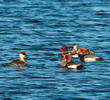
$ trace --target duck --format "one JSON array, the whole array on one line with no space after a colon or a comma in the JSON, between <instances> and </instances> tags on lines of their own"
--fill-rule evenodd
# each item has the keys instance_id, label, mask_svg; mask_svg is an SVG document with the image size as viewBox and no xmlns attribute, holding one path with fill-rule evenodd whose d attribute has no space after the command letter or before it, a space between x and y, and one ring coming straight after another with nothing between
<instances>
[{"instance_id":1,"label":"duck","mask_svg":"<svg viewBox=\"0 0 110 100\"><path fill-rule=\"evenodd\" d=\"M68 49L66 45L64 45L61 47L60 54L61 52L63 57L64 56L68 53Z\"/></svg>"},{"instance_id":2,"label":"duck","mask_svg":"<svg viewBox=\"0 0 110 100\"><path fill-rule=\"evenodd\" d=\"M104 59L102 57L98 56L96 56L94 52L92 50L85 48L87 47L83 47L79 49L78 49L77 53L78 53L81 61L86 62L93 62L100 61L104 61Z\"/></svg>"},{"instance_id":3,"label":"duck","mask_svg":"<svg viewBox=\"0 0 110 100\"><path fill-rule=\"evenodd\" d=\"M77 50L78 55L79 54L86 55L88 54L93 55L96 54L90 49L85 48L87 47L83 47Z\"/></svg>"},{"instance_id":4,"label":"duck","mask_svg":"<svg viewBox=\"0 0 110 100\"><path fill-rule=\"evenodd\" d=\"M84 54L82 55L89 54L94 54L94 52L92 50L88 49L85 47L83 47L79 49L78 48L77 44L72 44L72 48L71 46L72 50L72 54L71 52L73 58L78 58L80 56L77 54Z\"/></svg>"},{"instance_id":5,"label":"duck","mask_svg":"<svg viewBox=\"0 0 110 100\"><path fill-rule=\"evenodd\" d=\"M104 59L102 57L91 54L88 54L84 55L79 55L81 61L84 62L93 62L100 61L104 61Z\"/></svg>"},{"instance_id":6,"label":"duck","mask_svg":"<svg viewBox=\"0 0 110 100\"><path fill-rule=\"evenodd\" d=\"M68 49L66 45L63 45L61 48L60 53L62 53L62 56L66 55L67 53L68 55ZM71 54L73 58L79 57L78 56L78 54L76 54L76 50L77 52L76 48L78 48L74 46L70 47L74 50L72 50ZM75 48L73 48L73 47L74 47Z\"/></svg>"},{"instance_id":7,"label":"duck","mask_svg":"<svg viewBox=\"0 0 110 100\"><path fill-rule=\"evenodd\" d=\"M77 53L78 49L77 48L77 44L72 44L72 48L71 46L72 51L71 54L73 58L78 58L79 56Z\"/></svg>"},{"instance_id":8,"label":"duck","mask_svg":"<svg viewBox=\"0 0 110 100\"><path fill-rule=\"evenodd\" d=\"M24 58L29 59L31 58L26 57L26 53L24 52L20 52L19 55L19 59L17 60L13 60L12 62L8 63L8 66L19 66L22 70L26 64L26 60L25 62Z\"/></svg>"},{"instance_id":9,"label":"duck","mask_svg":"<svg viewBox=\"0 0 110 100\"><path fill-rule=\"evenodd\" d=\"M61 66L67 68L68 69L72 69L76 70L85 69L84 65L83 67L84 63L75 63L72 61L72 57L71 53L69 53L63 56Z\"/></svg>"}]
</instances>

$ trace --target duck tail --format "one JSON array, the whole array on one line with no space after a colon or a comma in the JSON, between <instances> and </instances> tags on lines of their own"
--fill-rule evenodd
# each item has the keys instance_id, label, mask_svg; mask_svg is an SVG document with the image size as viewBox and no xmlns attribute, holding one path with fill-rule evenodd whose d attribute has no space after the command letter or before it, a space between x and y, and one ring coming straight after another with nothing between
<instances>
[{"instance_id":1,"label":"duck tail","mask_svg":"<svg viewBox=\"0 0 110 100\"><path fill-rule=\"evenodd\" d=\"M100 57L95 60L97 61L103 61L105 60L101 57Z\"/></svg>"},{"instance_id":2,"label":"duck tail","mask_svg":"<svg viewBox=\"0 0 110 100\"><path fill-rule=\"evenodd\" d=\"M9 64L6 65L11 66L10 62Z\"/></svg>"},{"instance_id":3,"label":"duck tail","mask_svg":"<svg viewBox=\"0 0 110 100\"><path fill-rule=\"evenodd\" d=\"M89 64L86 62L82 62L82 63L79 64L81 65Z\"/></svg>"},{"instance_id":4,"label":"duck tail","mask_svg":"<svg viewBox=\"0 0 110 100\"><path fill-rule=\"evenodd\" d=\"M79 65L77 68L77 70L83 69L87 69L82 65Z\"/></svg>"}]
</instances>

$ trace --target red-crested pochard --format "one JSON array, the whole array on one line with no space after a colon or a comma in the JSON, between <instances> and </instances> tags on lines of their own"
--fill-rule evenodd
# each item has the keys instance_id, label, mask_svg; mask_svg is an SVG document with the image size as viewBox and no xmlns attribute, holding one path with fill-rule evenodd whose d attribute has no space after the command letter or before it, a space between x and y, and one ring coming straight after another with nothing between
<instances>
[{"instance_id":1,"label":"red-crested pochard","mask_svg":"<svg viewBox=\"0 0 110 100\"><path fill-rule=\"evenodd\" d=\"M19 55L19 59L17 60L13 60L12 62L8 63L8 66L20 66L21 70L22 69L24 68L22 67L26 65L26 60L25 62L24 57L27 59L31 59L27 57L26 58L26 53L24 52L20 52Z\"/></svg>"}]
</instances>

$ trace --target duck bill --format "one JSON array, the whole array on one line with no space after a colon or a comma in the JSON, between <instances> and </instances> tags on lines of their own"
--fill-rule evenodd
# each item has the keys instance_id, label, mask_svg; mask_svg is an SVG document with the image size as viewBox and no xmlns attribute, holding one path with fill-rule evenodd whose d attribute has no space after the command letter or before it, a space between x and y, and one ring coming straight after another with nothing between
<instances>
[{"instance_id":1,"label":"duck bill","mask_svg":"<svg viewBox=\"0 0 110 100\"><path fill-rule=\"evenodd\" d=\"M26 57L26 59L30 59L32 58Z\"/></svg>"},{"instance_id":2,"label":"duck bill","mask_svg":"<svg viewBox=\"0 0 110 100\"><path fill-rule=\"evenodd\" d=\"M70 47L70 49L73 49L73 47Z\"/></svg>"},{"instance_id":3,"label":"duck bill","mask_svg":"<svg viewBox=\"0 0 110 100\"><path fill-rule=\"evenodd\" d=\"M63 51L63 49L61 49L60 53L64 52Z\"/></svg>"},{"instance_id":4,"label":"duck bill","mask_svg":"<svg viewBox=\"0 0 110 100\"><path fill-rule=\"evenodd\" d=\"M81 54L81 50L79 50L78 49L77 54Z\"/></svg>"}]
</instances>

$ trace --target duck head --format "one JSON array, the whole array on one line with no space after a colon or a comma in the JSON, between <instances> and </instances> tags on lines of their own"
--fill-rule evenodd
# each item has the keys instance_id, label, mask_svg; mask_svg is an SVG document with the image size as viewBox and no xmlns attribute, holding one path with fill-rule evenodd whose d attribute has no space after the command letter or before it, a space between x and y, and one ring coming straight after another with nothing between
<instances>
[{"instance_id":1,"label":"duck head","mask_svg":"<svg viewBox=\"0 0 110 100\"><path fill-rule=\"evenodd\" d=\"M68 50L66 45L63 45L61 48L60 54L61 53L63 52L63 54L66 54Z\"/></svg>"},{"instance_id":2,"label":"duck head","mask_svg":"<svg viewBox=\"0 0 110 100\"><path fill-rule=\"evenodd\" d=\"M86 55L88 51L86 47L81 47L83 48L78 49L77 53L79 54Z\"/></svg>"},{"instance_id":3,"label":"duck head","mask_svg":"<svg viewBox=\"0 0 110 100\"><path fill-rule=\"evenodd\" d=\"M27 57L25 52L20 52L19 56L21 60L24 60L24 58L29 59L31 59Z\"/></svg>"},{"instance_id":4,"label":"duck head","mask_svg":"<svg viewBox=\"0 0 110 100\"><path fill-rule=\"evenodd\" d=\"M71 50L72 49L77 50L77 44L72 44Z\"/></svg>"}]
</instances>

